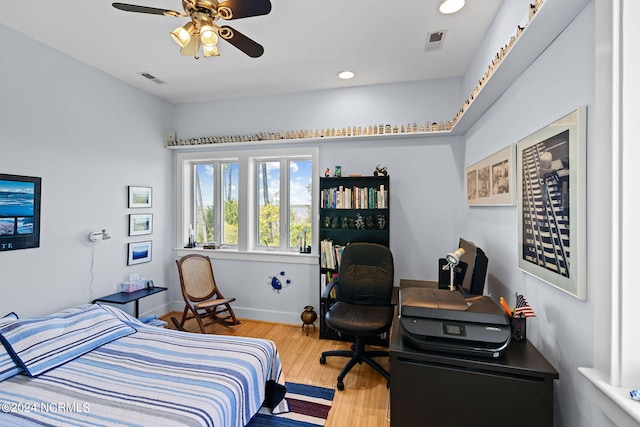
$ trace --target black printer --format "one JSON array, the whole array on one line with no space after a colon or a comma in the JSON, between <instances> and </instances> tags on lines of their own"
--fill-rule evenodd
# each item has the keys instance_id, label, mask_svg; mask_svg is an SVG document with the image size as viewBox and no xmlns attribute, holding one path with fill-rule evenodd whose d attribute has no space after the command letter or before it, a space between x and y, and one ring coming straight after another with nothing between
<instances>
[{"instance_id":1,"label":"black printer","mask_svg":"<svg viewBox=\"0 0 640 427\"><path fill-rule=\"evenodd\" d=\"M426 351L436 351L493 358L499 358L504 354L510 341L511 335L509 320L502 308L487 296L477 296L466 298L459 292L441 289L410 287L400 289L399 306L400 334L407 345Z\"/></svg>"}]
</instances>

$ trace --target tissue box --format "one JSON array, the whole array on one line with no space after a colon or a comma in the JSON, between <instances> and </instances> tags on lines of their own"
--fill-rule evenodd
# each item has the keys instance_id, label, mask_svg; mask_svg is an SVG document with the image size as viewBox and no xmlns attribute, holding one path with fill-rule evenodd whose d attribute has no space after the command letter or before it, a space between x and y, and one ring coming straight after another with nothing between
<instances>
[{"instance_id":1,"label":"tissue box","mask_svg":"<svg viewBox=\"0 0 640 427\"><path fill-rule=\"evenodd\" d=\"M131 293L140 290L145 289L147 286L147 279L142 279L134 281L122 282L121 283L121 292Z\"/></svg>"}]
</instances>

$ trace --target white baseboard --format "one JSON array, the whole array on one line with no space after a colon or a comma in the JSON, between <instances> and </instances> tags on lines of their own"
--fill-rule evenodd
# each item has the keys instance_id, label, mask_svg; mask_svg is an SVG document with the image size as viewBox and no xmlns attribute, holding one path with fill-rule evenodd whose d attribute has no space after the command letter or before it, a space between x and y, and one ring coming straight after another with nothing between
<instances>
[{"instance_id":1,"label":"white baseboard","mask_svg":"<svg viewBox=\"0 0 640 427\"><path fill-rule=\"evenodd\" d=\"M234 311L237 317L247 319L288 324L298 324L302 327L302 322L300 318L300 313L295 313L283 312L268 310L261 310L249 308L234 308Z\"/></svg>"},{"instance_id":2,"label":"white baseboard","mask_svg":"<svg viewBox=\"0 0 640 427\"><path fill-rule=\"evenodd\" d=\"M302 321L300 317L301 313L296 313L276 311L263 309L258 309L239 307L232 305L237 318L287 324L298 325L302 326ZM179 301L175 301L155 307L140 314L140 316L155 314L163 315L172 312L182 312L184 309L184 302Z\"/></svg>"}]
</instances>

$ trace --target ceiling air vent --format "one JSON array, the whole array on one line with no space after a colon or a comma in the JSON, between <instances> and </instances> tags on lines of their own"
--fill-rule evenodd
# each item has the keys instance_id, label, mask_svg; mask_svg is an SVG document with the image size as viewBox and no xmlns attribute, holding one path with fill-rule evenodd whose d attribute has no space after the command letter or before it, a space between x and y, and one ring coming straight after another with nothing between
<instances>
[{"instance_id":1,"label":"ceiling air vent","mask_svg":"<svg viewBox=\"0 0 640 427\"><path fill-rule=\"evenodd\" d=\"M147 72L140 72L138 74L151 81L158 84L165 84L165 82L156 78L156 77L151 74Z\"/></svg>"},{"instance_id":2,"label":"ceiling air vent","mask_svg":"<svg viewBox=\"0 0 640 427\"><path fill-rule=\"evenodd\" d=\"M424 50L426 52L436 51L441 49L442 45L446 33L446 30L433 32L427 35L426 43Z\"/></svg>"}]
</instances>

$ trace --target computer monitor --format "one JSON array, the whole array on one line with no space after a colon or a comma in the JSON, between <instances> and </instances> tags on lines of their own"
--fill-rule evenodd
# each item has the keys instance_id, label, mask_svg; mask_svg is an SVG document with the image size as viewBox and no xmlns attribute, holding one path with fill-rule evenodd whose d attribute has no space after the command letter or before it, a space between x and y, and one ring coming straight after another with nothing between
<instances>
[{"instance_id":1,"label":"computer monitor","mask_svg":"<svg viewBox=\"0 0 640 427\"><path fill-rule=\"evenodd\" d=\"M464 249L464 253L460 258L458 265L454 267L454 287L465 295L482 295L483 293L488 264L488 259L484 251L473 243L463 238L459 238L458 248ZM446 259L439 259L439 287L443 289L448 289L450 284L450 277L449 266Z\"/></svg>"}]
</instances>

